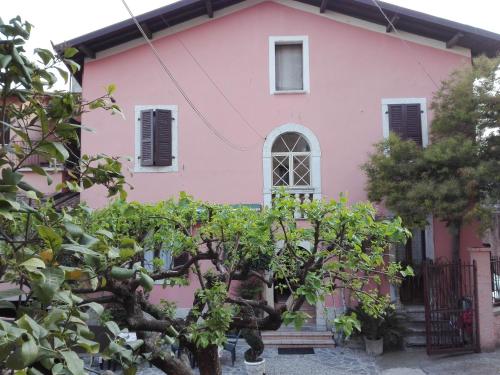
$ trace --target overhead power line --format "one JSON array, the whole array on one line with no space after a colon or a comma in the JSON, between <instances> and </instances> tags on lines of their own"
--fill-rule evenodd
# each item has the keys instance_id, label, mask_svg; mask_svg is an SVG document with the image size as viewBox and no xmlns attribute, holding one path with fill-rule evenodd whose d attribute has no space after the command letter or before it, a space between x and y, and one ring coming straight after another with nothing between
<instances>
[{"instance_id":1,"label":"overhead power line","mask_svg":"<svg viewBox=\"0 0 500 375\"><path fill-rule=\"evenodd\" d=\"M169 69L163 61L157 49L150 40L135 16L129 7L125 0L121 0L124 6L134 22L141 33L144 39L151 49L163 70L169 77L178 91L183 96L187 103L192 109L202 122L214 135L231 148L238 151L248 151L252 148L242 147L232 142L217 130L196 106L192 101Z\"/></svg>"},{"instance_id":2,"label":"overhead power line","mask_svg":"<svg viewBox=\"0 0 500 375\"><path fill-rule=\"evenodd\" d=\"M373 4L375 5L386 20L392 29L398 37L398 38L408 49L417 63L425 74L430 80L437 89L439 86L433 78L432 76L427 70L423 64L417 57L415 52L411 46L409 45L407 41L402 38L399 31L394 24L386 14L382 8L378 3L377 0L372 0Z\"/></svg>"}]
</instances>

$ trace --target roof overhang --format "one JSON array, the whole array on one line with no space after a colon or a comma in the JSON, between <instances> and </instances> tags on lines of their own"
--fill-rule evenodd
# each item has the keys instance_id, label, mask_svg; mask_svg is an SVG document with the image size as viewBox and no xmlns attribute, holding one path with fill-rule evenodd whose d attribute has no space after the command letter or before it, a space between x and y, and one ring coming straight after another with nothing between
<instances>
[{"instance_id":1,"label":"roof overhang","mask_svg":"<svg viewBox=\"0 0 500 375\"><path fill-rule=\"evenodd\" d=\"M327 11L335 12L385 26L388 33L393 31L392 24L398 30L444 42L449 49L458 46L471 50L472 56L484 54L495 57L500 51L500 35L495 33L379 1L379 5L391 22L387 20L380 10L372 0L289 0L314 6L318 8L318 13L323 13ZM213 18L217 11L244 1L245 0L181 0L167 6L140 15L136 18L142 26L148 37L152 38L154 33L167 29L198 17ZM95 58L97 53L141 37L140 32L131 18L56 45L56 49L59 53L65 48L71 46L77 48L79 52L74 59L83 66L84 58ZM75 78L81 83L81 71Z\"/></svg>"}]
</instances>

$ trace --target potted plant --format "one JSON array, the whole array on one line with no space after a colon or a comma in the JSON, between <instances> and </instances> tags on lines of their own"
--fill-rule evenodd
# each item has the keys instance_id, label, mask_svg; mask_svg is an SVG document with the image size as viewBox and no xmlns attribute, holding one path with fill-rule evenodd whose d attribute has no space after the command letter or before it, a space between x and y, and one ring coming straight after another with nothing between
<instances>
[{"instance_id":1,"label":"potted plant","mask_svg":"<svg viewBox=\"0 0 500 375\"><path fill-rule=\"evenodd\" d=\"M359 305L354 311L361 325L361 333L364 339L366 352L368 354L377 356L383 354L384 349L390 349L402 346L403 328L393 307L388 307L380 317L375 317L365 311L362 305Z\"/></svg>"},{"instance_id":2,"label":"potted plant","mask_svg":"<svg viewBox=\"0 0 500 375\"><path fill-rule=\"evenodd\" d=\"M264 347L260 331L252 329L246 329L242 331L242 335L250 347L244 354L244 361L247 375L265 375L265 359L261 357Z\"/></svg>"}]
</instances>

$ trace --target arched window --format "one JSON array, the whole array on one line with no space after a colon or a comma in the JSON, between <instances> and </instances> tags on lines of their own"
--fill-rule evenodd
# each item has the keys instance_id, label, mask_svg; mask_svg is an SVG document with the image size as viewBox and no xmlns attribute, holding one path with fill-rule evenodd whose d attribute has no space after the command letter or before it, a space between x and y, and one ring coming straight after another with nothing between
<instances>
[{"instance_id":1,"label":"arched window","mask_svg":"<svg viewBox=\"0 0 500 375\"><path fill-rule=\"evenodd\" d=\"M321 152L317 138L309 129L301 125L295 124L285 124L273 130L266 138L263 150L263 157L264 205L271 205L273 192L276 188L284 187L298 198L303 199L321 199L321 186L320 163Z\"/></svg>"},{"instance_id":2,"label":"arched window","mask_svg":"<svg viewBox=\"0 0 500 375\"><path fill-rule=\"evenodd\" d=\"M285 186L292 187L309 187L311 183L310 158L311 152L309 144L305 138L301 134L293 132L288 132L280 135L274 142L271 153L272 157L273 174L272 178L273 182L273 187Z\"/></svg>"}]
</instances>

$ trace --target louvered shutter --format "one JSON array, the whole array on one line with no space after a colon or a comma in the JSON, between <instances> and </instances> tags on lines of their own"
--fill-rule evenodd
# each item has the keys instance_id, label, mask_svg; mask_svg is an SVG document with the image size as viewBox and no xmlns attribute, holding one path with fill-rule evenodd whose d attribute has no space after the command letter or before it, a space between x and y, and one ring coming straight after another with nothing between
<instances>
[{"instance_id":1,"label":"louvered shutter","mask_svg":"<svg viewBox=\"0 0 500 375\"><path fill-rule=\"evenodd\" d=\"M422 147L421 113L420 104L395 104L388 106L389 126L389 130L397 135L404 140L412 140Z\"/></svg>"},{"instance_id":2,"label":"louvered shutter","mask_svg":"<svg viewBox=\"0 0 500 375\"><path fill-rule=\"evenodd\" d=\"M159 166L171 166L173 157L172 156L172 112L169 110L156 110L155 116L154 153L154 165Z\"/></svg>"},{"instance_id":3,"label":"louvered shutter","mask_svg":"<svg viewBox=\"0 0 500 375\"><path fill-rule=\"evenodd\" d=\"M182 266L188 262L190 258L189 253L187 252L183 252L178 256L173 258L173 265L174 269L176 267Z\"/></svg>"},{"instance_id":4,"label":"louvered shutter","mask_svg":"<svg viewBox=\"0 0 500 375\"><path fill-rule=\"evenodd\" d=\"M154 154L153 150L154 132L154 110L144 110L140 112L140 123L141 143L141 147L140 160L141 166L154 166Z\"/></svg>"},{"instance_id":5,"label":"louvered shutter","mask_svg":"<svg viewBox=\"0 0 500 375\"><path fill-rule=\"evenodd\" d=\"M422 143L423 145L422 138L421 113L420 104L409 104L405 106L406 111L405 116L406 114L406 128L407 130L406 139L412 140L422 147Z\"/></svg>"}]
</instances>

